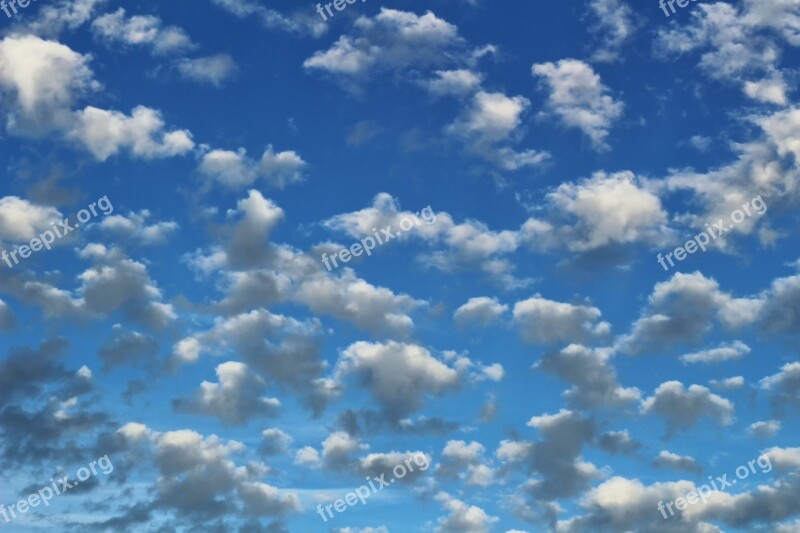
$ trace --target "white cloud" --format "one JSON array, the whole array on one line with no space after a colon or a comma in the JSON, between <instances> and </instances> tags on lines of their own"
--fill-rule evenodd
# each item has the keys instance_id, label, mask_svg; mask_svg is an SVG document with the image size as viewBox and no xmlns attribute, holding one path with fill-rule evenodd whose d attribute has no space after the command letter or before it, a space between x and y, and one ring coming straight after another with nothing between
<instances>
[{"instance_id":1,"label":"white cloud","mask_svg":"<svg viewBox=\"0 0 800 533\"><path fill-rule=\"evenodd\" d=\"M476 323L485 326L496 321L508 310L508 306L504 304L500 304L497 298L481 297L475 297L470 299L456 310L453 317L456 322L463 325Z\"/></svg>"},{"instance_id":2,"label":"white cloud","mask_svg":"<svg viewBox=\"0 0 800 533\"><path fill-rule=\"evenodd\" d=\"M591 178L582 180L576 183L570 182L563 183L546 195L546 218L530 218L521 229L522 238L536 248L546 249L565 246L569 249L578 252L584 252L610 245L641 242L651 244L665 244L673 234L667 225L668 215L657 195L651 191L630 172L620 172L612 174L597 172Z\"/></svg>"},{"instance_id":3,"label":"white cloud","mask_svg":"<svg viewBox=\"0 0 800 533\"><path fill-rule=\"evenodd\" d=\"M183 29L173 26L164 27L160 18L150 15L138 15L127 18L125 9L119 7L117 11L100 16L93 21L92 28L96 36L108 42L151 47L153 53L158 55L179 54L197 48Z\"/></svg>"},{"instance_id":4,"label":"white cloud","mask_svg":"<svg viewBox=\"0 0 800 533\"><path fill-rule=\"evenodd\" d=\"M547 113L555 116L564 126L581 130L591 141L594 148L600 151L609 150L606 139L612 126L622 115L624 106L622 102L616 100L609 94L609 90L601 81L600 76L595 73L590 65L576 59L565 59L555 63L533 64L532 74L542 79L550 92L545 106Z\"/></svg>"},{"instance_id":5,"label":"white cloud","mask_svg":"<svg viewBox=\"0 0 800 533\"><path fill-rule=\"evenodd\" d=\"M731 360L739 359L750 353L751 348L739 340L729 344L722 343L719 347L688 354L682 355L679 359L685 363L716 363Z\"/></svg>"},{"instance_id":6,"label":"white cloud","mask_svg":"<svg viewBox=\"0 0 800 533\"><path fill-rule=\"evenodd\" d=\"M217 87L221 86L228 80L235 76L238 71L238 66L232 57L227 54L217 54L211 56L195 58L183 58L178 61L177 66L178 71L184 78L203 83L208 83Z\"/></svg>"},{"instance_id":7,"label":"white cloud","mask_svg":"<svg viewBox=\"0 0 800 533\"><path fill-rule=\"evenodd\" d=\"M560 342L579 343L602 337L609 333L610 325L606 322L598 322L601 316L601 311L597 308L584 305L576 305L549 300L537 295L533 297L516 303L513 310L513 317L515 324L519 327L522 338L529 342L546 344Z\"/></svg>"},{"instance_id":8,"label":"white cloud","mask_svg":"<svg viewBox=\"0 0 800 533\"><path fill-rule=\"evenodd\" d=\"M26 243L41 234L42 231L51 229L50 222L58 223L63 220L62 214L53 207L38 205L16 196L8 196L0 198L0 242Z\"/></svg>"},{"instance_id":9,"label":"white cloud","mask_svg":"<svg viewBox=\"0 0 800 533\"><path fill-rule=\"evenodd\" d=\"M204 154L198 170L204 175L230 188L241 188L250 186L260 179L274 187L282 189L288 185L302 181L303 172L307 164L295 151L285 151L276 153L270 144L261 156L260 160L256 161L248 157L245 149L241 148L236 152L217 149Z\"/></svg>"},{"instance_id":10,"label":"white cloud","mask_svg":"<svg viewBox=\"0 0 800 533\"><path fill-rule=\"evenodd\" d=\"M759 421L751 424L747 429L748 435L759 438L770 438L775 436L781 430L781 422L777 420L769 420L767 421Z\"/></svg>"},{"instance_id":11,"label":"white cloud","mask_svg":"<svg viewBox=\"0 0 800 533\"><path fill-rule=\"evenodd\" d=\"M449 513L446 517L440 518L436 530L437 532L464 533L488 533L493 525L499 521L499 518L488 514L481 508L473 505L470 505L444 492L441 492L436 495L436 500L441 503Z\"/></svg>"},{"instance_id":12,"label":"white cloud","mask_svg":"<svg viewBox=\"0 0 800 533\"><path fill-rule=\"evenodd\" d=\"M110 111L90 106L75 113L75 122L67 136L84 144L98 160L104 161L124 149L129 150L133 155L149 159L171 157L184 154L195 147L191 134L188 130L165 131L165 122L158 111L142 106L135 107L129 117L119 111Z\"/></svg>"},{"instance_id":13,"label":"white cloud","mask_svg":"<svg viewBox=\"0 0 800 533\"><path fill-rule=\"evenodd\" d=\"M100 229L110 234L134 241L144 245L155 245L165 243L171 234L179 229L178 224L172 221L166 222L157 222L148 226L147 221L151 216L150 210L145 209L138 212L132 212L127 215L111 215L104 217L99 225Z\"/></svg>"},{"instance_id":14,"label":"white cloud","mask_svg":"<svg viewBox=\"0 0 800 533\"><path fill-rule=\"evenodd\" d=\"M698 385L691 385L687 390L680 381L669 381L659 385L652 396L641 401L641 413L656 415L664 419L667 427L667 437L673 436L676 432L690 429L694 426L703 418L708 418L720 425L726 426L732 424L734 420L734 406L730 401L712 393L705 387Z\"/></svg>"},{"instance_id":15,"label":"white cloud","mask_svg":"<svg viewBox=\"0 0 800 533\"><path fill-rule=\"evenodd\" d=\"M460 384L459 374L454 369L432 356L428 350L421 346L390 341L386 343L372 343L360 341L353 344L344 350L335 370L335 374L339 380L349 375L355 375L358 382L367 386L373 397L386 411L389 416L395 419L405 416L419 409L427 396L439 396L456 389Z\"/></svg>"},{"instance_id":16,"label":"white cloud","mask_svg":"<svg viewBox=\"0 0 800 533\"><path fill-rule=\"evenodd\" d=\"M438 96L452 95L453 96L464 96L475 92L480 86L483 80L482 74L466 69L457 69L453 70L439 70L434 73L436 77L425 82L424 85L431 94Z\"/></svg>"},{"instance_id":17,"label":"white cloud","mask_svg":"<svg viewBox=\"0 0 800 533\"><path fill-rule=\"evenodd\" d=\"M368 77L380 71L399 72L411 68L421 69L444 66L454 62L454 57L465 56L465 44L456 27L429 11L421 16L408 12L382 8L380 13L372 18L361 16L356 21L354 35L342 35L330 49L316 52L313 56L305 60L304 67L310 71L318 70L343 78L359 78Z\"/></svg>"},{"instance_id":18,"label":"white cloud","mask_svg":"<svg viewBox=\"0 0 800 533\"><path fill-rule=\"evenodd\" d=\"M590 29L601 42L600 46L596 48L591 57L593 61L602 62L612 62L620 59L621 49L624 43L631 38L636 28L633 20L634 14L630 7L622 0L592 0L587 3L594 19L593 24L590 25Z\"/></svg>"},{"instance_id":19,"label":"white cloud","mask_svg":"<svg viewBox=\"0 0 800 533\"><path fill-rule=\"evenodd\" d=\"M186 399L180 399L175 402L177 408L185 411L203 414L217 418L227 425L244 425L253 417L270 417L277 416L280 405L279 401L274 398L260 397L266 388L266 383L249 369L246 364L230 361L217 366L215 371L220 382L216 383L204 381L194 396Z\"/></svg>"}]
</instances>

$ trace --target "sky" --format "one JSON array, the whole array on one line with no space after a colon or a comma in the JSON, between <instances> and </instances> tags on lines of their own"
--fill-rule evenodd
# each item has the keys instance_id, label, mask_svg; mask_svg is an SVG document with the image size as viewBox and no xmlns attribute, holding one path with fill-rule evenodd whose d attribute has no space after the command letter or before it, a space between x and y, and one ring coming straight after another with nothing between
<instances>
[{"instance_id":1,"label":"sky","mask_svg":"<svg viewBox=\"0 0 800 533\"><path fill-rule=\"evenodd\" d=\"M800 0L676 1L369 0L316 5L286 0L182 0L126 3L110 0L3 1L0 10L0 531L367 533L800 532L800 242L796 210L800 202L800 109L797 105Z\"/></svg>"}]
</instances>

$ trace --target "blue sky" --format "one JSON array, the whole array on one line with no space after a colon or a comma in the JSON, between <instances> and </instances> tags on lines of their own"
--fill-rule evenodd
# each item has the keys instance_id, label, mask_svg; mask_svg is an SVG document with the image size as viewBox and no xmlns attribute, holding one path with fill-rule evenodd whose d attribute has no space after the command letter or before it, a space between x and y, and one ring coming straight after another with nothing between
<instances>
[{"instance_id":1,"label":"blue sky","mask_svg":"<svg viewBox=\"0 0 800 533\"><path fill-rule=\"evenodd\" d=\"M363 533L437 532L800 532L800 450L798 446L800 282L796 208L800 200L800 110L796 106L800 0L694 1L667 17L657 3L451 0L357 1L323 21L311 2L226 0L122 3L111 0L40 0L0 20L0 169L0 250L17 256L60 222L80 226L46 248L0 262L0 526L15 531L241 531ZM416 456L430 465L324 521L324 507ZM22 513L17 502L106 455L114 466L65 494ZM734 485L665 519L658 508L756 459L761 461ZM411 229L330 271L321 262L384 228L394 231L417 214ZM731 230L665 271L658 262L720 220ZM18 512L6 522L2 512L14 504Z\"/></svg>"}]
</instances>

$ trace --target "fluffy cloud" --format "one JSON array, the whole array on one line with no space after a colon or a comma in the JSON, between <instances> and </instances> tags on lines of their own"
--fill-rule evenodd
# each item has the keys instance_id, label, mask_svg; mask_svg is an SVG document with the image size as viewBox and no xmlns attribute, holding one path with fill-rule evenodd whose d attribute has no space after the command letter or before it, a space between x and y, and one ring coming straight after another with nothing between
<instances>
[{"instance_id":1,"label":"fluffy cloud","mask_svg":"<svg viewBox=\"0 0 800 533\"><path fill-rule=\"evenodd\" d=\"M50 223L63 221L63 215L53 207L38 205L16 196L7 196L0 198L0 242L26 243L46 230L51 229Z\"/></svg>"},{"instance_id":2,"label":"fluffy cloud","mask_svg":"<svg viewBox=\"0 0 800 533\"><path fill-rule=\"evenodd\" d=\"M655 49L663 56L687 54L693 52L700 52L699 67L716 79L742 84L745 93L754 99L777 104L785 104L787 87L778 69L780 54L778 42L772 35L766 36L764 30L773 30L774 34L793 45L797 46L798 7L793 1L771 0L764 2L748 1L735 5L722 2L700 5L697 10L693 10L691 24L659 30Z\"/></svg>"},{"instance_id":3,"label":"fluffy cloud","mask_svg":"<svg viewBox=\"0 0 800 533\"><path fill-rule=\"evenodd\" d=\"M262 441L260 449L261 453L268 456L279 455L286 453L293 440L291 436L279 428L270 428L262 431Z\"/></svg>"},{"instance_id":4,"label":"fluffy cloud","mask_svg":"<svg viewBox=\"0 0 800 533\"><path fill-rule=\"evenodd\" d=\"M773 404L777 408L782 409L789 407L800 408L800 363L795 362L785 364L778 373L764 378L759 383L760 388L766 391L771 395Z\"/></svg>"},{"instance_id":5,"label":"fluffy cloud","mask_svg":"<svg viewBox=\"0 0 800 533\"><path fill-rule=\"evenodd\" d=\"M663 244L669 241L672 231L667 227L668 217L658 196L649 190L629 171L612 174L597 172L590 178L574 183L563 183L547 194L545 207L548 214L547 219L530 218L521 229L522 238L536 248L544 249L565 247L576 252L585 252L612 245L640 242L651 244Z\"/></svg>"},{"instance_id":6,"label":"fluffy cloud","mask_svg":"<svg viewBox=\"0 0 800 533\"><path fill-rule=\"evenodd\" d=\"M26 132L41 133L68 126L71 120L69 109L78 96L99 87L88 65L90 57L76 52L64 45L29 35L12 35L0 40L0 90L11 97L11 104L8 108L7 122L10 129Z\"/></svg>"},{"instance_id":7,"label":"fluffy cloud","mask_svg":"<svg viewBox=\"0 0 800 533\"><path fill-rule=\"evenodd\" d=\"M483 76L480 74L467 69L457 69L453 70L440 70L435 72L435 77L425 82L424 85L431 94L438 96L464 96L475 92L483 80Z\"/></svg>"},{"instance_id":8,"label":"fluffy cloud","mask_svg":"<svg viewBox=\"0 0 800 533\"><path fill-rule=\"evenodd\" d=\"M689 274L677 273L669 280L657 283L649 299L649 310L635 322L630 333L618 339L618 347L627 353L638 354L663 351L677 344L688 345L696 345L712 328L715 321L729 328L739 327L755 322L763 306L763 301L756 298L735 298L721 290L716 281L697 272Z\"/></svg>"},{"instance_id":9,"label":"fluffy cloud","mask_svg":"<svg viewBox=\"0 0 800 533\"><path fill-rule=\"evenodd\" d=\"M150 47L154 54L163 55L183 53L196 47L184 30L175 26L163 27L162 22L158 17L150 15L139 15L127 18L125 9L120 8L116 11L96 18L91 25L96 36L108 42Z\"/></svg>"},{"instance_id":10,"label":"fluffy cloud","mask_svg":"<svg viewBox=\"0 0 800 533\"><path fill-rule=\"evenodd\" d=\"M420 69L443 66L453 63L454 59L466 55L465 44L456 27L430 12L420 16L410 12L381 8L380 13L372 18L361 16L356 20L354 35L342 35L329 50L316 52L313 56L305 60L304 67L310 71L318 70L336 76L348 78L359 78L368 77L381 71L398 72L411 68Z\"/></svg>"},{"instance_id":11,"label":"fluffy cloud","mask_svg":"<svg viewBox=\"0 0 800 533\"><path fill-rule=\"evenodd\" d=\"M322 328L316 319L304 322L280 315L275 315L263 309L258 309L226 319L219 319L212 329L196 333L181 340L173 347L173 358L178 363L188 363L196 361L199 356L209 353L236 354L243 358L250 370L270 381L290 388L301 394L310 408L316 412L323 407L331 393L322 375L325 365L321 359L318 337ZM230 374L230 389L234 394L238 381L242 381L254 391L262 390L263 386L255 377L243 375L244 367L235 366ZM211 384L206 389L225 392L229 389ZM259 400L255 400L257 405L265 404Z\"/></svg>"},{"instance_id":12,"label":"fluffy cloud","mask_svg":"<svg viewBox=\"0 0 800 533\"><path fill-rule=\"evenodd\" d=\"M188 130L167 130L160 113L156 110L142 106L134 108L130 117L121 112L88 106L82 110L72 111L72 105L77 97L99 87L88 66L89 56L78 54L65 45L29 35L24 36L12 35L0 40L0 90L13 96L13 104L8 110L8 126L11 131L32 134L60 131L65 137L82 145L102 162L126 148L134 155L147 159L169 157L185 154L195 146Z\"/></svg>"},{"instance_id":13,"label":"fluffy cloud","mask_svg":"<svg viewBox=\"0 0 800 533\"><path fill-rule=\"evenodd\" d=\"M525 166L535 166L547 161L550 157L548 153L531 150L516 152L506 146L499 147L498 144L511 141L521 125L523 116L530 106L530 102L522 96L510 97L502 93L491 93L481 90L474 94L470 104L455 121L446 128L447 133L464 140L471 151L496 164L505 170L516 170Z\"/></svg>"},{"instance_id":14,"label":"fluffy cloud","mask_svg":"<svg viewBox=\"0 0 800 533\"><path fill-rule=\"evenodd\" d=\"M436 530L437 532L466 533L488 533L493 524L498 522L499 518L489 515L482 508L472 505L470 505L444 492L441 492L436 495L436 500L440 502L449 513L446 517L440 518Z\"/></svg>"},{"instance_id":15,"label":"fluffy cloud","mask_svg":"<svg viewBox=\"0 0 800 533\"><path fill-rule=\"evenodd\" d=\"M482 297L475 297L470 299L456 310L453 317L456 322L463 325L472 324L478 324L484 326L496 321L508 310L508 306L504 304L500 304L496 298Z\"/></svg>"},{"instance_id":16,"label":"fluffy cloud","mask_svg":"<svg viewBox=\"0 0 800 533\"><path fill-rule=\"evenodd\" d=\"M476 440L468 444L462 440L451 440L446 443L441 455L441 460L436 469L437 476L446 478L460 477L466 485L481 486L485 487L493 483L495 471L490 465L485 463L484 455L485 447Z\"/></svg>"},{"instance_id":17,"label":"fluffy cloud","mask_svg":"<svg viewBox=\"0 0 800 533\"><path fill-rule=\"evenodd\" d=\"M669 381L658 386L652 396L643 400L641 404L642 413L655 415L663 418L666 424L667 438L678 432L687 430L693 427L703 418L708 418L720 425L726 426L732 424L734 420L734 406L730 401L712 393L705 387L698 385L691 385L687 390L680 381Z\"/></svg>"},{"instance_id":18,"label":"fluffy cloud","mask_svg":"<svg viewBox=\"0 0 800 533\"><path fill-rule=\"evenodd\" d=\"M237 362L227 362L217 366L215 370L220 383L204 381L193 397L185 399L179 399L174 402L175 407L180 410L212 416L217 418L227 425L245 425L251 418L276 416L281 403L277 399L262 397L266 384L263 379L251 372L247 365Z\"/></svg>"},{"instance_id":19,"label":"fluffy cloud","mask_svg":"<svg viewBox=\"0 0 800 533\"><path fill-rule=\"evenodd\" d=\"M170 235L180 228L174 221L164 222L157 222L148 226L147 221L151 216L150 211L145 209L138 212L132 212L127 215L112 215L104 217L98 227L108 233L144 245L155 245L165 243Z\"/></svg>"},{"instance_id":20,"label":"fluffy cloud","mask_svg":"<svg viewBox=\"0 0 800 533\"><path fill-rule=\"evenodd\" d=\"M90 106L75 113L75 122L67 133L67 137L83 144L98 160L103 161L125 149L129 150L134 155L147 159L171 157L184 154L195 147L191 134L188 130L165 131L165 122L158 111L142 106L135 107L129 116L117 111L110 111Z\"/></svg>"},{"instance_id":21,"label":"fluffy cloud","mask_svg":"<svg viewBox=\"0 0 800 533\"><path fill-rule=\"evenodd\" d=\"M537 295L531 298L515 303L513 311L513 320L520 330L521 335L527 342L546 344L560 342L579 343L603 337L610 332L610 325L606 322L598 322L602 313L598 308L585 305L576 305L549 300Z\"/></svg>"},{"instance_id":22,"label":"fluffy cloud","mask_svg":"<svg viewBox=\"0 0 800 533\"><path fill-rule=\"evenodd\" d=\"M358 381L368 387L375 401L379 403L390 417L396 420L419 409L427 396L439 396L455 389L461 384L458 372L432 356L428 350L420 346L392 341L385 343L356 342L344 350L335 370L335 374L341 379L349 375L355 375Z\"/></svg>"},{"instance_id":23,"label":"fluffy cloud","mask_svg":"<svg viewBox=\"0 0 800 533\"><path fill-rule=\"evenodd\" d=\"M630 436L627 429L622 431L613 431L605 433L599 436L598 441L598 447L603 450L611 454L622 454L631 455L635 453L641 448L641 444Z\"/></svg>"},{"instance_id":24,"label":"fluffy cloud","mask_svg":"<svg viewBox=\"0 0 800 533\"><path fill-rule=\"evenodd\" d=\"M770 438L775 436L781 429L781 422L776 420L770 420L768 421L759 421L752 424L747 428L748 435L758 438Z\"/></svg>"},{"instance_id":25,"label":"fluffy cloud","mask_svg":"<svg viewBox=\"0 0 800 533\"><path fill-rule=\"evenodd\" d=\"M413 231L400 233L396 240L420 239L434 250L419 257L421 263L450 273L465 268L476 268L488 275L494 281L504 286L517 288L528 285L530 281L517 279L513 274L514 266L504 256L518 249L520 241L518 233L510 230L492 231L483 223L473 220L456 223L451 215L445 212L436 212L419 225L414 226ZM402 210L398 201L387 193L380 193L374 198L371 206L354 212L337 215L323 222L325 226L358 238L373 234L372 228L400 227L400 222L404 217L413 220L421 215Z\"/></svg>"},{"instance_id":26,"label":"fluffy cloud","mask_svg":"<svg viewBox=\"0 0 800 533\"><path fill-rule=\"evenodd\" d=\"M628 405L641 399L640 391L636 388L624 388L618 384L616 371L610 361L613 351L607 348L592 349L577 344L573 344L558 352L546 354L535 366L573 384L572 388L565 392L564 396L579 408L588 409L600 407L619 407Z\"/></svg>"},{"instance_id":27,"label":"fluffy cloud","mask_svg":"<svg viewBox=\"0 0 800 533\"><path fill-rule=\"evenodd\" d=\"M594 148L601 151L609 149L606 139L612 126L622 115L624 105L609 94L609 90L601 81L600 76L595 73L590 65L576 59L565 59L555 63L544 63L532 65L533 76L538 76L550 91L546 105L547 113L556 117L564 126L581 130L590 140Z\"/></svg>"},{"instance_id":28,"label":"fluffy cloud","mask_svg":"<svg viewBox=\"0 0 800 533\"><path fill-rule=\"evenodd\" d=\"M297 495L260 482L257 478L263 476L267 470L266 465L251 463L246 467L237 466L230 456L242 453L245 449L243 444L233 440L225 442L215 435L205 437L192 430L180 430L161 433L140 424L130 423L116 431L125 449L138 451L140 459L151 458L160 475L150 492L154 493L154 501L149 503L177 513L189 513L208 518L217 517L232 511L243 509L246 514L257 516L278 516L300 510L299 499Z\"/></svg>"},{"instance_id":29,"label":"fluffy cloud","mask_svg":"<svg viewBox=\"0 0 800 533\"><path fill-rule=\"evenodd\" d=\"M303 172L307 164L295 151L285 151L276 153L270 144L257 162L248 157L243 147L236 152L216 149L205 154L198 169L200 173L230 188L241 188L250 186L260 179L272 186L281 189L288 185L302 181Z\"/></svg>"}]
</instances>

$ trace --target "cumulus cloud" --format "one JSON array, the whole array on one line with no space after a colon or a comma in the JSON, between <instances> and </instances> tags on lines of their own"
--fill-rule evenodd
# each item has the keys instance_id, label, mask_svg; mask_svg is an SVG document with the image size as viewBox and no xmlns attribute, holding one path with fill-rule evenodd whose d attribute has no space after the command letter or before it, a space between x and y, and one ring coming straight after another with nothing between
<instances>
[{"instance_id":1,"label":"cumulus cloud","mask_svg":"<svg viewBox=\"0 0 800 533\"><path fill-rule=\"evenodd\" d=\"M499 518L488 514L481 508L473 505L470 505L444 492L441 492L436 495L436 499L450 514L438 520L436 532L467 533L488 533L493 525L499 521Z\"/></svg>"},{"instance_id":2,"label":"cumulus cloud","mask_svg":"<svg viewBox=\"0 0 800 533\"><path fill-rule=\"evenodd\" d=\"M781 410L789 407L800 408L800 363L795 362L783 365L778 373L764 378L759 381L759 385L761 389L766 391L770 394L773 406Z\"/></svg>"},{"instance_id":3,"label":"cumulus cloud","mask_svg":"<svg viewBox=\"0 0 800 533\"><path fill-rule=\"evenodd\" d=\"M446 272L451 272L466 268L476 268L504 287L517 288L528 285L530 280L518 279L513 275L514 265L504 257L518 249L520 240L517 232L509 230L493 231L481 222L472 219L457 224L448 212L435 212L435 221L427 223L432 217L419 225L415 225L413 231L400 233L396 240L401 242L405 240L419 239L433 249L418 258L423 265L436 268ZM323 222L325 226L358 238L373 234L372 228L400 227L400 221L405 218L414 219L415 213L401 209L398 201L388 193L379 193L373 200L372 205L361 210L337 215Z\"/></svg>"},{"instance_id":4,"label":"cumulus cloud","mask_svg":"<svg viewBox=\"0 0 800 533\"><path fill-rule=\"evenodd\" d=\"M147 221L152 215L149 210L144 209L137 212L132 212L127 215L111 215L104 217L98 226L104 232L145 246L163 244L167 241L170 235L180 228L175 221L158 222L148 225Z\"/></svg>"},{"instance_id":5,"label":"cumulus cloud","mask_svg":"<svg viewBox=\"0 0 800 533\"><path fill-rule=\"evenodd\" d=\"M258 161L249 158L245 150L241 148L236 152L225 150L215 149L204 154L198 169L201 174L227 187L235 189L250 186L259 180L263 180L270 185L279 189L283 189L288 185L302 181L303 177L303 172L307 164L296 152L290 150L276 153L270 144Z\"/></svg>"},{"instance_id":6,"label":"cumulus cloud","mask_svg":"<svg viewBox=\"0 0 800 533\"><path fill-rule=\"evenodd\" d=\"M152 15L138 15L130 17L126 16L126 10L120 7L117 11L100 16L93 21L92 28L97 37L109 43L118 43L131 46L148 46L154 54L159 55L177 54L191 50L197 46L193 43L188 35L183 29L173 26L164 27L160 18Z\"/></svg>"},{"instance_id":7,"label":"cumulus cloud","mask_svg":"<svg viewBox=\"0 0 800 533\"><path fill-rule=\"evenodd\" d=\"M641 443L631 437L627 429L622 431L610 431L599 436L597 446L604 451L613 455L618 454L632 455L638 451L641 447Z\"/></svg>"},{"instance_id":8,"label":"cumulus cloud","mask_svg":"<svg viewBox=\"0 0 800 533\"><path fill-rule=\"evenodd\" d=\"M687 390L680 381L669 381L658 386L653 395L641 401L641 413L659 416L665 420L668 439L680 431L684 431L694 427L702 418L707 418L723 426L731 425L734 420L734 406L730 401L712 393L705 387L698 385L691 385Z\"/></svg>"},{"instance_id":9,"label":"cumulus cloud","mask_svg":"<svg viewBox=\"0 0 800 533\"><path fill-rule=\"evenodd\" d=\"M421 16L408 12L382 8L380 13L374 17L361 16L354 23L354 35L342 35L330 49L316 52L303 63L306 70L324 72L337 77L356 79L370 77L382 71L401 72L410 68L420 69L441 67L462 61L467 54L465 41L459 36L457 27L429 12Z\"/></svg>"},{"instance_id":10,"label":"cumulus cloud","mask_svg":"<svg viewBox=\"0 0 800 533\"><path fill-rule=\"evenodd\" d=\"M392 419L396 420L419 409L428 396L440 396L457 388L460 384L460 378L457 371L431 355L429 351L421 346L390 341L386 343L370 343L361 341L354 343L344 350L335 370L335 374L340 380L349 375L355 376L357 381L369 389L374 399Z\"/></svg>"},{"instance_id":11,"label":"cumulus cloud","mask_svg":"<svg viewBox=\"0 0 800 533\"><path fill-rule=\"evenodd\" d=\"M50 223L63 221L63 216L57 209L49 206L38 205L27 200L16 196L7 196L0 198L0 242L26 243L46 230L51 229Z\"/></svg>"},{"instance_id":12,"label":"cumulus cloud","mask_svg":"<svg viewBox=\"0 0 800 533\"><path fill-rule=\"evenodd\" d=\"M572 344L558 352L545 354L535 366L572 384L572 388L566 391L563 396L578 407L584 409L603 407L623 407L641 399L641 392L636 388L623 388L617 381L617 373L610 360L614 350L607 348L592 349L578 344Z\"/></svg>"},{"instance_id":13,"label":"cumulus cloud","mask_svg":"<svg viewBox=\"0 0 800 533\"><path fill-rule=\"evenodd\" d=\"M551 157L547 152L531 150L516 152L507 146L500 145L512 141L519 132L523 116L530 106L530 102L522 96L510 97L502 93L491 93L479 90L473 97L469 105L454 122L446 127L446 132L465 141L469 150L494 163L505 170L517 170L525 166L537 166L547 161Z\"/></svg>"},{"instance_id":14,"label":"cumulus cloud","mask_svg":"<svg viewBox=\"0 0 800 533\"><path fill-rule=\"evenodd\" d=\"M219 383L204 381L193 397L177 399L174 404L177 409L193 413L198 413L217 418L227 425L245 425L251 418L277 416L280 405L278 399L260 396L266 389L265 381L253 373L245 364L231 361L217 365L216 372Z\"/></svg>"},{"instance_id":15,"label":"cumulus cloud","mask_svg":"<svg viewBox=\"0 0 800 533\"><path fill-rule=\"evenodd\" d=\"M623 114L624 105L609 94L610 90L601 81L600 76L595 73L591 66L579 60L565 59L555 63L534 64L532 68L533 75L539 77L550 92L545 106L546 114L554 116L566 127L578 129L588 137L596 150L604 151L610 148L606 141L612 126Z\"/></svg>"},{"instance_id":16,"label":"cumulus cloud","mask_svg":"<svg viewBox=\"0 0 800 533\"><path fill-rule=\"evenodd\" d=\"M117 111L110 111L90 106L75 113L75 122L67 133L67 137L83 144L98 160L103 161L123 150L129 150L133 155L147 159L171 157L184 154L193 149L195 145L188 130L165 131L165 123L160 112L143 106L135 107L129 116Z\"/></svg>"},{"instance_id":17,"label":"cumulus cloud","mask_svg":"<svg viewBox=\"0 0 800 533\"><path fill-rule=\"evenodd\" d=\"M775 436L781 430L781 422L776 420L769 420L767 421L759 421L751 424L747 429L748 435L758 438L770 438Z\"/></svg>"},{"instance_id":18,"label":"cumulus cloud","mask_svg":"<svg viewBox=\"0 0 800 533\"><path fill-rule=\"evenodd\" d=\"M602 313L598 308L585 305L576 305L549 300L537 295L533 297L516 303L513 310L513 319L520 331L522 338L531 343L549 344L558 342L581 343L600 338L608 334L611 326L606 322L598 322Z\"/></svg>"},{"instance_id":19,"label":"cumulus cloud","mask_svg":"<svg viewBox=\"0 0 800 533\"><path fill-rule=\"evenodd\" d=\"M130 116L118 111L101 109L90 105L81 110L72 110L74 101L80 96L99 87L88 65L90 57L75 52L65 45L30 35L11 35L0 41L0 91L11 95L13 104L8 110L7 125L12 132L38 135L54 131L61 132L66 138L83 146L99 160L103 161L123 150L128 150L132 155L148 159L170 157L184 154L194 147L191 134L188 130L167 130L160 112L144 106L135 107Z\"/></svg>"},{"instance_id":20,"label":"cumulus cloud","mask_svg":"<svg viewBox=\"0 0 800 533\"><path fill-rule=\"evenodd\" d=\"M441 70L435 71L435 77L427 81L423 84L430 93L436 96L464 96L475 92L483 81L483 76L479 73L474 72L468 69L455 69L453 70Z\"/></svg>"},{"instance_id":21,"label":"cumulus cloud","mask_svg":"<svg viewBox=\"0 0 800 533\"><path fill-rule=\"evenodd\" d=\"M78 96L100 88L89 67L90 56L81 54L60 43L42 39L32 35L11 35L0 40L0 90L12 98L7 110L7 124L10 130L38 134L68 127L72 119L68 111Z\"/></svg>"},{"instance_id":22,"label":"cumulus cloud","mask_svg":"<svg viewBox=\"0 0 800 533\"><path fill-rule=\"evenodd\" d=\"M269 456L285 454L293 441L293 438L285 432L279 428L270 428L262 431L262 439L260 451L263 455Z\"/></svg>"},{"instance_id":23,"label":"cumulus cloud","mask_svg":"<svg viewBox=\"0 0 800 533\"><path fill-rule=\"evenodd\" d=\"M245 451L245 447L241 442L230 440L226 442L215 435L206 437L194 431L185 429L160 433L138 423L129 423L117 430L117 436L125 449L138 451L140 461L150 459L157 469L160 475L149 491L154 499L146 505L153 505L178 513L187 513L209 519L231 512L243 510L245 514L255 516L280 516L301 510L298 495L261 482L258 478L263 477L268 470L264 464L250 462L246 467L236 465L232 457Z\"/></svg>"},{"instance_id":24,"label":"cumulus cloud","mask_svg":"<svg viewBox=\"0 0 800 533\"><path fill-rule=\"evenodd\" d=\"M757 319L763 306L763 301L758 298L736 298L720 289L719 284L714 280L706 277L698 272L689 274L677 273L667 281L657 283L649 299L648 310L634 323L630 333L619 338L617 342L619 348L628 353L636 355L651 352L661 352L677 344L686 345L697 345L710 330L716 322L728 328L735 328L754 323Z\"/></svg>"},{"instance_id":25,"label":"cumulus cloud","mask_svg":"<svg viewBox=\"0 0 800 533\"><path fill-rule=\"evenodd\" d=\"M496 321L508 310L508 306L504 304L500 304L496 298L484 297L473 297L455 311L453 317L456 322L461 325L474 324L485 326Z\"/></svg>"},{"instance_id":26,"label":"cumulus cloud","mask_svg":"<svg viewBox=\"0 0 800 533\"><path fill-rule=\"evenodd\" d=\"M322 376L325 364L320 358L320 347L318 337L321 332L321 326L316 318L303 322L281 315L275 315L263 309L257 309L225 319L219 319L213 328L193 334L176 343L173 349L173 357L176 363L191 363L208 353L235 354L243 358L246 366L234 366L231 373L226 373L231 389L238 387L237 382L241 381L254 392L263 390L264 386L252 373L298 392L313 411L318 412L333 393ZM222 381L219 386L212 384L205 388L215 391L227 392ZM255 398L254 405L266 408L275 404ZM249 376L244 373L246 368L250 369Z\"/></svg>"},{"instance_id":27,"label":"cumulus cloud","mask_svg":"<svg viewBox=\"0 0 800 533\"><path fill-rule=\"evenodd\" d=\"M620 172L612 174L597 172L590 178L574 182L563 183L546 195L545 209L546 217L529 219L521 229L522 239L533 247L544 250L565 247L576 252L586 252L608 246L641 242L647 244L658 245L668 243L673 233L668 226L668 215L657 194L651 191L630 172Z\"/></svg>"}]
</instances>

